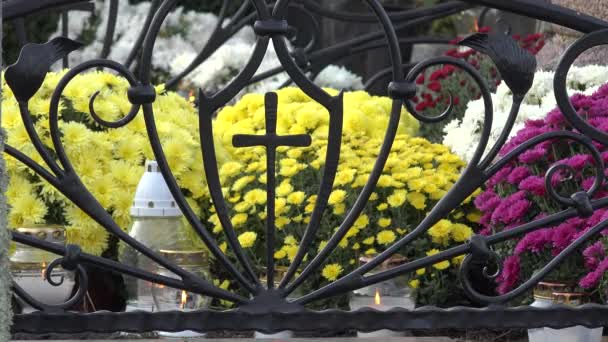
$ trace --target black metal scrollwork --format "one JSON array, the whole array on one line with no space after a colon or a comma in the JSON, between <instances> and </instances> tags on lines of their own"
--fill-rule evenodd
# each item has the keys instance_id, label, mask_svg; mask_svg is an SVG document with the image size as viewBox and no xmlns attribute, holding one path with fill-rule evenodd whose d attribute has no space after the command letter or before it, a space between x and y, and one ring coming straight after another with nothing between
<instances>
[{"instance_id":1,"label":"black metal scrollwork","mask_svg":"<svg viewBox=\"0 0 608 342\"><path fill-rule=\"evenodd\" d=\"M327 329L339 327L354 327L364 330L383 328L396 330L473 325L479 327L520 327L520 318L544 315L554 317L565 312L574 313L561 320L537 319L538 324L559 327L580 324L590 326L608 324L603 306L586 306L579 309L558 308L553 311L526 308L442 309L342 312L337 311L313 312L304 309L305 304L367 286L464 254L461 275L463 288L470 298L484 304L503 304L529 290L581 246L607 227L608 221L599 223L558 254L537 273L518 287L503 295L489 296L478 292L469 276L474 265L484 264L483 275L492 279L499 275L501 262L491 246L572 217L587 217L600 208L608 207L608 198L593 199L604 180L604 162L593 142L608 144L608 135L592 127L577 115L568 99L565 83L568 70L578 55L592 47L607 43L606 30L608 23L552 5L526 0L503 1L495 0L452 1L432 7L388 14L378 0L365 0L372 14L330 12L312 0L279 0L272 5L263 0L245 1L227 23L228 0L224 2L218 22L210 39L187 69L166 83L171 88L206 59L242 27L251 23L258 38L247 65L228 85L211 95L199 90L199 123L201 151L209 192L230 248L236 258L230 260L184 197L170 168L158 134L153 106L156 94L151 82L152 57L162 24L179 0L156 1L152 3L142 31L124 64L106 59L96 59L73 67L62 77L51 97L49 117L53 154L43 144L35 129L28 108L28 101L40 87L51 65L79 47L79 43L66 38L57 38L45 44L26 44L18 61L6 70L5 76L18 101L22 119L30 139L46 165L41 165L9 145L6 151L52 185L109 232L162 267L177 275L178 280L81 252L77 246L62 247L15 232L12 240L61 255L48 266L47 273L59 266L77 274L78 290L67 302L53 306L39 303L15 284L14 293L38 310L55 312L45 324L35 315L17 316L15 331L32 331L32 324L39 331L77 331L85 328L94 331L195 330L200 331L253 328L262 331ZM64 149L59 128L58 107L63 90L79 73L98 68L109 68L127 80L130 86L128 93L131 108L125 116L115 121L105 121L93 110L98 91L89 100L90 115L103 128L119 128L129 123L142 111L152 150L164 178L181 211L217 261L247 293L247 297L222 289L174 264L124 232L82 183ZM294 259L278 286L274 286L274 221L275 153L278 146L307 146L312 142L308 135L278 136L276 130L277 97L273 92L266 95L266 135L234 135L233 147L261 145L267 149L266 287L260 282L257 271L240 244L228 214L228 206L222 192L213 137L213 114L228 103L250 83L285 71L294 83L329 111L329 134L323 174L315 205ZM411 101L416 91L415 80L426 68L445 64L459 68L471 77L480 90L485 110L480 142L471 161L453 187L416 227L366 264L329 284L289 302L286 298L315 272L336 248L363 210L377 184L391 151L404 105L417 120L431 123L444 120L452 114L453 100L442 114L430 117L416 111ZM493 118L493 106L490 90L475 67L454 58L437 57L410 66L406 76L400 53L400 45L415 43L445 43L445 40L426 37L398 37L399 30L459 12L476 4L527 15L590 33L579 40L564 55L556 73L554 86L558 105L571 124L580 132L558 131L536 136L498 159L498 154L512 130L522 101L532 85L536 60L505 34L475 34L459 43L486 54L493 60L513 94L511 109L506 124L497 141L488 148ZM560 139L576 142L588 150L594 160L595 180L590 189L565 195L558 192L550 181L556 173L572 172L565 165L554 165L545 175L548 194L565 208L561 211L489 236L474 235L467 243L370 275L370 271L424 234L500 170L527 150L541 143ZM369 86L386 75L392 76L387 92L392 99L390 118L381 148L368 180L342 222L327 243L308 263L304 263L320 227L336 175L340 153L343 119L343 93L332 96L311 80L327 65L353 54L387 47L392 66L367 81ZM82 299L88 280L82 265L92 265L149 281L236 303L239 308L225 312L216 311L144 313L96 313L88 315L63 312ZM333 46L314 51L318 30L315 16L355 22L378 22L382 29ZM297 28L289 26L288 13L298 11L311 18L310 41L290 51L287 40L297 36ZM46 0L37 5L24 5L21 13L14 1L4 1L5 19L76 1ZM278 68L256 75L271 40L281 64ZM101 57L109 55L117 14L117 0L112 0L106 40ZM473 323L463 313L480 316L498 312L506 319L500 321L483 318ZM139 54L137 73L129 70ZM60 318L73 320L71 325L56 322ZM49 277L51 285L61 284ZM138 323L126 327L126 321Z\"/></svg>"}]
</instances>

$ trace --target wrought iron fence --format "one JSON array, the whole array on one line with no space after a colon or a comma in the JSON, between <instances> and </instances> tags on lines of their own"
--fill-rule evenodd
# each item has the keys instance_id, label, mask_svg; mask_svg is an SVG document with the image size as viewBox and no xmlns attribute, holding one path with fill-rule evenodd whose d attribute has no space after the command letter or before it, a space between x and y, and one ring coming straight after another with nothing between
<instances>
[{"instance_id":1,"label":"wrought iron fence","mask_svg":"<svg viewBox=\"0 0 608 342\"><path fill-rule=\"evenodd\" d=\"M579 117L568 99L565 78L576 57L594 46L608 43L607 22L552 5L529 0L477 0L453 1L432 7L387 14L378 0L367 0L370 14L328 12L317 2L309 0L280 0L271 5L264 0L245 1L226 25L223 10L211 39L193 62L178 76L166 82L169 88L175 85L243 26L253 24L257 42L247 65L228 86L214 94L199 93L199 122L205 174L214 206L236 260L231 260L223 253L212 235L185 199L170 168L159 138L153 107L155 92L150 80L152 54L161 25L178 0L154 1L137 41L128 59L122 63L106 60L118 11L112 10L102 57L74 66L60 80L51 97L49 120L53 151L47 149L35 129L27 104L41 85L51 65L81 45L66 38L57 38L45 44L26 44L18 61L6 69L5 77L19 103L22 119L32 143L44 162L43 166L12 146L6 146L6 152L51 184L78 207L117 238L177 276L169 277L82 252L76 245L60 246L13 231L13 241L62 255L48 266L47 275L58 265L77 274L78 291L64 304L48 305L36 300L14 283L14 293L40 312L16 315L13 327L14 332L144 331L155 330L172 331L255 330L267 332L354 329L365 331L384 329L486 328L596 326L608 325L608 309L605 305L590 304L575 308L559 306L547 309L505 306L509 301L527 292L583 244L608 226L608 221L599 223L556 256L541 270L518 287L502 295L490 296L479 293L469 275L474 264L486 265L483 273L490 279L499 274L487 274L500 262L491 247L543 227L554 225L572 217L589 217L595 210L608 206L608 199L591 199L604 181L604 162L593 142L608 145L608 136ZM105 121L96 114L91 104L91 117L100 125L109 129L125 126L142 110L150 143L162 174L182 212L215 259L250 296L245 296L225 290L200 277L193 275L127 234L83 184L63 146L58 121L59 100L67 85L81 72L107 67L125 78L130 84L128 95L132 107L127 116L113 122ZM438 122L450 116L452 106L439 116L429 117L417 112L410 100L416 95L415 78L427 68L447 64L460 68L470 75L480 88L485 107L485 118L481 141L473 158L453 187L412 231L399 237L389 248L352 272L327 285L292 300L286 298L320 267L352 226L373 192L388 158L396 134L402 106L422 122ZM212 116L249 84L282 71L287 72L295 84L330 112L327 154L316 204L293 262L275 288L273 256L275 251L275 153L279 146L307 146L312 142L309 135L276 135L277 98L273 92L266 95L266 135L235 135L233 147L264 146L267 154L267 216L265 220L267 265L254 265L240 245L229 217L218 173L212 130ZM405 76L399 45L443 40L397 36L397 30L453 14L473 6L486 6L529 16L587 33L563 55L553 84L559 108L578 132L560 131L536 136L504 156L497 158L500 148L505 144L525 95L531 87L536 65L535 59L502 33L477 34L460 42L491 56L513 94L511 112L506 126L495 145L487 147L494 110L489 89L476 69L454 58L438 57L415 64ZM420 258L372 275L365 275L422 235L508 163L537 144L555 139L575 141L585 147L594 158L596 174L592 188L565 196L557 192L550 180L562 167L553 167L546 173L546 187L550 196L564 206L562 211L489 236L475 235L467 242L434 255ZM385 47L392 61L391 69L381 73L393 77L387 91L392 100L392 110L384 141L368 181L342 223L324 247L310 261L305 261L316 234L336 175L340 151L343 111L342 92L334 97L310 81L325 66L348 55ZM461 283L468 296L486 307L396 309L384 312L374 310L342 311L338 310L312 311L304 308L305 304L342 294L465 254L461 272ZM225 311L204 310L191 312L112 312L76 313L65 310L84 298L88 278L82 265L90 265L155 283L235 303L238 308ZM313 14L351 22L378 22L382 29L324 49L313 49L315 34L309 44L289 50L285 40L296 33L286 20L289 11L300 11L313 20ZM65 0L24 1L8 0L2 3L4 20L18 19L37 11L86 5L89 1ZM254 77L271 40L281 62L281 68ZM256 269L264 266L266 271L266 286L259 280ZM130 69L136 61L138 65L136 74ZM118 0L112 0L114 10Z\"/></svg>"}]
</instances>

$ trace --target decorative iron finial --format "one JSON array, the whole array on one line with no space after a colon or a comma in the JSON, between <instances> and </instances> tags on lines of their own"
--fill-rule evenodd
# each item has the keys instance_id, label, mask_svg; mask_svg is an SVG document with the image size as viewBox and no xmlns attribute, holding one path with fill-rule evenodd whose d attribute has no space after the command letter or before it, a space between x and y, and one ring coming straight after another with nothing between
<instances>
[{"instance_id":1,"label":"decorative iron finial","mask_svg":"<svg viewBox=\"0 0 608 342\"><path fill-rule=\"evenodd\" d=\"M24 46L17 61L6 69L5 75L6 81L19 102L25 103L35 94L42 84L48 71L53 64L71 52L83 46L82 43L63 37L57 37L46 43L42 44L37 44L31 43Z\"/></svg>"}]
</instances>

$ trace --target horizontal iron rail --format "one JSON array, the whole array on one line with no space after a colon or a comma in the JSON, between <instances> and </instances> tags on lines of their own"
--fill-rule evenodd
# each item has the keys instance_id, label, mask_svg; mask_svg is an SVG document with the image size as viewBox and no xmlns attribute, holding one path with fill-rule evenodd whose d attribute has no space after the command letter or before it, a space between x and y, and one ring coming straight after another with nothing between
<instances>
[{"instance_id":1,"label":"horizontal iron rail","mask_svg":"<svg viewBox=\"0 0 608 342\"><path fill-rule=\"evenodd\" d=\"M608 325L608 305L588 304L580 307L557 306L551 308L517 307L507 308L500 306L482 308L464 307L456 307L445 309L434 307L423 307L415 310L395 309L388 311L379 311L368 308L350 312L338 310L291 312L250 313L241 310L219 311L207 310L203 311L183 312L173 311L152 313L146 312L131 312L125 313L99 312L86 314L70 313L35 313L15 316L12 328L12 333L68 333L120 331L179 331L190 330L204 332L224 330L231 331L241 331L254 330L269 333L285 330L300 331L344 331L348 330L369 331L388 329L396 331L438 329L476 329L481 328L496 329L533 328L543 327L562 328L579 325L593 328Z\"/></svg>"},{"instance_id":2,"label":"horizontal iron rail","mask_svg":"<svg viewBox=\"0 0 608 342\"><path fill-rule=\"evenodd\" d=\"M4 21L27 16L32 14L50 9L55 9L59 8L63 9L67 5L90 2L92 0L6 0L2 2L2 18Z\"/></svg>"}]
</instances>

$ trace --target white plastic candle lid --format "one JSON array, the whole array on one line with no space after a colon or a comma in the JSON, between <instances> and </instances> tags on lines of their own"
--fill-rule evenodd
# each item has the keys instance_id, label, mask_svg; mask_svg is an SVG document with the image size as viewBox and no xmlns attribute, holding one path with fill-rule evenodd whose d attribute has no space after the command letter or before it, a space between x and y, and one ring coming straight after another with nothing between
<instances>
[{"instance_id":1,"label":"white plastic candle lid","mask_svg":"<svg viewBox=\"0 0 608 342\"><path fill-rule=\"evenodd\" d=\"M130 212L132 217L176 217L183 216L164 179L156 161L151 161L147 160L145 164L145 172L139 182L136 191L135 197Z\"/></svg>"}]
</instances>

